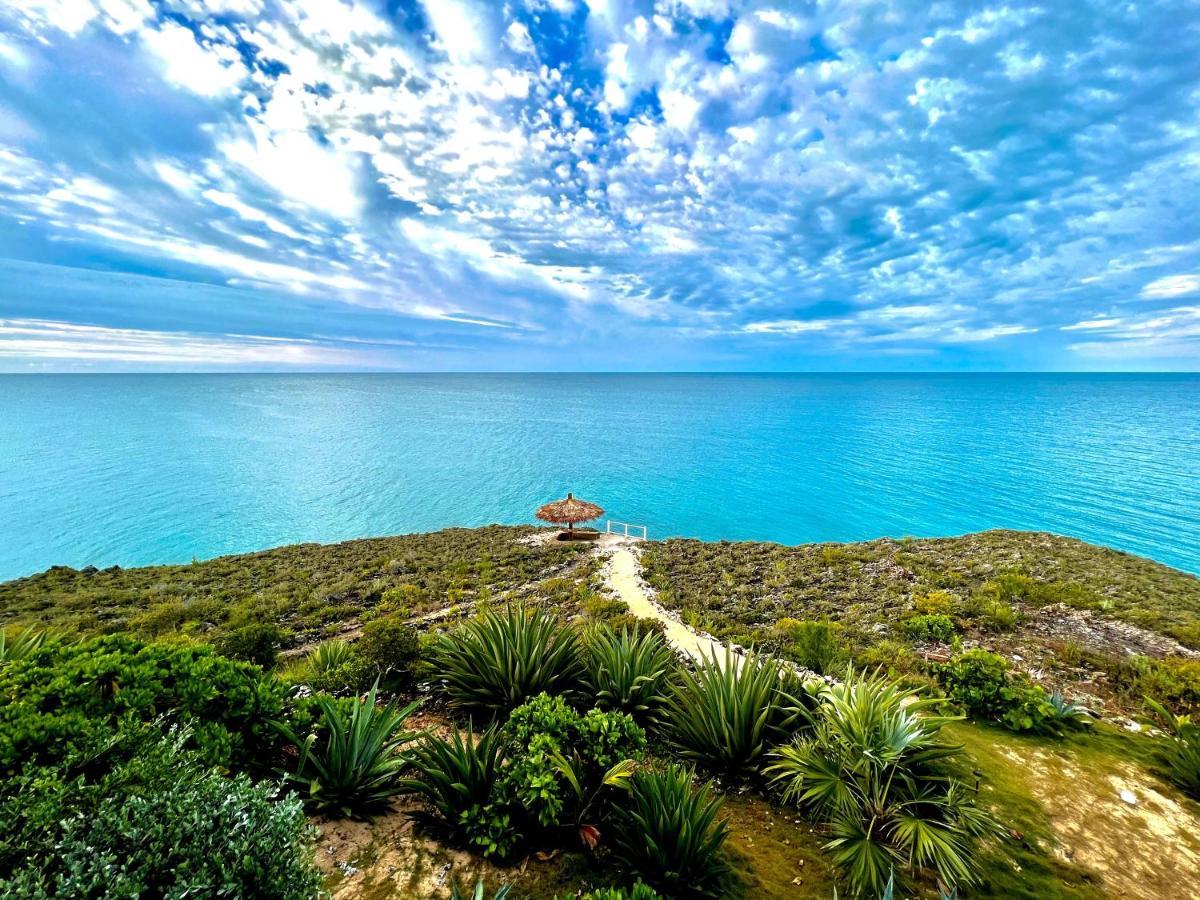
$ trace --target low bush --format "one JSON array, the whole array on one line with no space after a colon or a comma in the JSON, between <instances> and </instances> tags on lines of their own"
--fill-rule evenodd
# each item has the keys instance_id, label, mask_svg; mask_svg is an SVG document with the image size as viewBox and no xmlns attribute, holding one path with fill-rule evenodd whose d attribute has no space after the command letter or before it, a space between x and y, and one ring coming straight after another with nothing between
<instances>
[{"instance_id":1,"label":"low bush","mask_svg":"<svg viewBox=\"0 0 1200 900\"><path fill-rule=\"evenodd\" d=\"M894 677L915 675L923 669L923 658L904 642L896 639L885 639L855 650L853 657L856 666L865 670L883 669Z\"/></svg>"},{"instance_id":2,"label":"low bush","mask_svg":"<svg viewBox=\"0 0 1200 900\"><path fill-rule=\"evenodd\" d=\"M1166 776L1194 799L1200 800L1200 725L1193 723L1190 716L1175 716L1160 703L1148 698L1147 703L1164 734L1160 742L1160 757Z\"/></svg>"},{"instance_id":3,"label":"low bush","mask_svg":"<svg viewBox=\"0 0 1200 900\"><path fill-rule=\"evenodd\" d=\"M113 635L70 644L50 641L21 659L0 666L0 768L22 761L52 762L110 732L118 719L127 717L147 721L166 713L190 725L191 743L206 762L236 768L260 762L277 742L268 721L285 713L283 686L253 665L224 658L205 646L145 643L124 635Z\"/></svg>"},{"instance_id":4,"label":"low bush","mask_svg":"<svg viewBox=\"0 0 1200 900\"><path fill-rule=\"evenodd\" d=\"M961 704L974 716L995 721L1014 731L1054 731L1061 723L1047 693L1023 676L1011 673L1005 659L995 654L979 649L964 652L947 664L934 666L936 677L951 698Z\"/></svg>"},{"instance_id":5,"label":"low bush","mask_svg":"<svg viewBox=\"0 0 1200 900\"><path fill-rule=\"evenodd\" d=\"M402 781L403 792L423 796L432 806L434 820L487 857L503 859L510 855L519 837L510 808L498 789L507 764L507 740L496 725L476 737L471 728L465 733L455 730L447 740L428 735L415 745L408 755L416 777Z\"/></svg>"},{"instance_id":6,"label":"low bush","mask_svg":"<svg viewBox=\"0 0 1200 900\"><path fill-rule=\"evenodd\" d=\"M441 636L431 647L431 673L455 706L482 710L493 715L511 710L540 693L569 693L577 688L583 675L582 650L577 634L551 614L538 609L516 604L499 611L488 610L451 633Z\"/></svg>"},{"instance_id":7,"label":"low bush","mask_svg":"<svg viewBox=\"0 0 1200 900\"><path fill-rule=\"evenodd\" d=\"M953 595L945 591L934 591L929 593L918 595L913 598L914 611L919 615L934 615L949 616L954 613L958 605Z\"/></svg>"},{"instance_id":8,"label":"low bush","mask_svg":"<svg viewBox=\"0 0 1200 900\"><path fill-rule=\"evenodd\" d=\"M902 628L906 636L913 640L949 644L956 634L956 627L954 622L949 616L938 614L924 614L910 617L902 622Z\"/></svg>"},{"instance_id":9,"label":"low bush","mask_svg":"<svg viewBox=\"0 0 1200 900\"><path fill-rule=\"evenodd\" d=\"M667 682L676 664L674 653L659 633L653 631L641 632L623 629L618 633L602 626L589 632L586 640L589 693L597 705L627 713L644 722L653 722L666 700Z\"/></svg>"},{"instance_id":10,"label":"low bush","mask_svg":"<svg viewBox=\"0 0 1200 900\"><path fill-rule=\"evenodd\" d=\"M858 894L880 896L896 867L932 870L948 886L975 882L974 841L998 829L994 821L976 805L972 792L956 778L949 764L962 750L941 740L940 729L949 719L921 714L930 701L915 701L909 693L885 678L849 674L844 683L825 688L811 717L814 727L812 733L778 750L768 771L788 802L798 803L829 828L832 838L825 846Z\"/></svg>"},{"instance_id":11,"label":"low bush","mask_svg":"<svg viewBox=\"0 0 1200 900\"><path fill-rule=\"evenodd\" d=\"M630 780L628 801L617 809L615 820L614 853L617 859L653 887L672 897L718 896L730 872L722 851L729 832L727 820L717 820L723 803L706 785L695 789L691 770L672 765L660 770L640 770Z\"/></svg>"},{"instance_id":12,"label":"low bush","mask_svg":"<svg viewBox=\"0 0 1200 900\"><path fill-rule=\"evenodd\" d=\"M418 658L419 644L417 632L399 616L385 616L368 621L363 627L361 636L354 646L356 656L368 671L370 682L379 679L380 684L392 690L405 688L411 683L414 669Z\"/></svg>"},{"instance_id":13,"label":"low bush","mask_svg":"<svg viewBox=\"0 0 1200 900\"><path fill-rule=\"evenodd\" d=\"M300 800L291 795L280 797L270 783L254 784L244 775L226 779L186 747L192 743L185 729L164 736L158 729L128 721L120 730L50 766L26 765L0 784L0 873L0 895L7 897L253 897L305 900L316 895L321 879L312 865L308 829Z\"/></svg>"},{"instance_id":14,"label":"low bush","mask_svg":"<svg viewBox=\"0 0 1200 900\"><path fill-rule=\"evenodd\" d=\"M785 678L781 663L770 657L757 654L735 657L727 645L722 660L715 653L698 661L694 670L682 669L676 683L672 685L665 716L667 737L681 756L725 772L745 774L753 769L771 746L790 739L803 720L804 698L788 692L788 687L795 687L792 680Z\"/></svg>"},{"instance_id":15,"label":"low bush","mask_svg":"<svg viewBox=\"0 0 1200 900\"><path fill-rule=\"evenodd\" d=\"M224 656L258 665L267 670L274 666L285 633L276 625L268 623L252 623L222 634L215 643L217 651Z\"/></svg>"},{"instance_id":16,"label":"low bush","mask_svg":"<svg viewBox=\"0 0 1200 900\"><path fill-rule=\"evenodd\" d=\"M1134 656L1119 661L1111 667L1109 673L1114 685L1124 698L1131 701L1144 697L1148 698L1176 713L1185 714L1200 714L1200 660L1171 657L1156 659L1144 656Z\"/></svg>"},{"instance_id":17,"label":"low bush","mask_svg":"<svg viewBox=\"0 0 1200 900\"><path fill-rule=\"evenodd\" d=\"M420 703L416 701L400 710L395 704L376 706L377 685L372 687L365 698L342 701L323 695L314 697L322 715L315 729L304 739L286 724L276 723L277 730L300 750L295 772L286 774L288 779L304 786L310 803L318 809L338 812L346 816L359 816L370 812L401 792L399 773L406 763L399 751L416 736L404 729L405 722Z\"/></svg>"},{"instance_id":18,"label":"low bush","mask_svg":"<svg viewBox=\"0 0 1200 900\"><path fill-rule=\"evenodd\" d=\"M818 674L827 674L845 661L846 651L839 624L827 620L813 621L782 619L776 625L776 630L784 639L784 648L787 656L802 666Z\"/></svg>"},{"instance_id":19,"label":"low bush","mask_svg":"<svg viewBox=\"0 0 1200 900\"><path fill-rule=\"evenodd\" d=\"M593 709L582 715L569 707L561 697L542 694L516 709L504 727L511 749L511 762L501 779L501 792L513 808L543 829L560 825L575 828L584 844L593 844L599 832L595 824L605 817L606 805L600 801L605 787L619 786L630 769L628 763L640 757L646 745L646 735L629 714Z\"/></svg>"}]
</instances>

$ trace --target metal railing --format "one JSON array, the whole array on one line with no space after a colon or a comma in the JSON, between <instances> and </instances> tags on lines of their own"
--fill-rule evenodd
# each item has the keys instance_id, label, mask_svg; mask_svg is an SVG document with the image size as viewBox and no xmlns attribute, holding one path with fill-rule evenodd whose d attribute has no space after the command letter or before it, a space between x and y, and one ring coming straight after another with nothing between
<instances>
[{"instance_id":1,"label":"metal railing","mask_svg":"<svg viewBox=\"0 0 1200 900\"><path fill-rule=\"evenodd\" d=\"M606 520L606 533L622 533L623 531L624 536L642 540L648 540L647 526L627 523L611 520ZM640 537L635 533L631 535L631 529L641 531Z\"/></svg>"}]
</instances>

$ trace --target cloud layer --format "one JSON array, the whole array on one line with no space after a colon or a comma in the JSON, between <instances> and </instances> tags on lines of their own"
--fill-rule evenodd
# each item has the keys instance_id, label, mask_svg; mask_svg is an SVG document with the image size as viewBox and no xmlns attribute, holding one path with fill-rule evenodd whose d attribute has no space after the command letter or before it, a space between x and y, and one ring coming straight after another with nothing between
<instances>
[{"instance_id":1,"label":"cloud layer","mask_svg":"<svg viewBox=\"0 0 1200 900\"><path fill-rule=\"evenodd\" d=\"M1200 353L1200 65L1200 8L1176 3L941 3L528 0L521 2L318 0L25 0L0 9L0 273L0 368L153 367L478 369L675 368L1196 368Z\"/></svg>"}]
</instances>

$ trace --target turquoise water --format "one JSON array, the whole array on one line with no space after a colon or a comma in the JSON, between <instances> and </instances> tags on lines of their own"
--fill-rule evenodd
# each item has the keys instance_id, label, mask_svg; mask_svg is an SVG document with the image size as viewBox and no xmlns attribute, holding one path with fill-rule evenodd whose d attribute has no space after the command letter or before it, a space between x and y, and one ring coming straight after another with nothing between
<instances>
[{"instance_id":1,"label":"turquoise water","mask_svg":"<svg viewBox=\"0 0 1200 900\"><path fill-rule=\"evenodd\" d=\"M323 541L496 522L529 522L536 505L570 491L604 505L613 518L647 525L651 534L797 542L956 534L995 527L1049 530L1132 551L1192 572L1200 572L1200 376L932 375L88 375L82 376L0 376L0 579L59 565L134 565L182 561L300 541Z\"/></svg>"}]
</instances>

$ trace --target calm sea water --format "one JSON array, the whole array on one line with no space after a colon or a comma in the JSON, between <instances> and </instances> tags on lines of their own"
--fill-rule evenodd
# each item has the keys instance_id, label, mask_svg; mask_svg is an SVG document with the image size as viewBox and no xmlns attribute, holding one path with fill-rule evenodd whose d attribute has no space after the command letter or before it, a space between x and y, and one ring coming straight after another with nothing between
<instances>
[{"instance_id":1,"label":"calm sea water","mask_svg":"<svg viewBox=\"0 0 1200 900\"><path fill-rule=\"evenodd\" d=\"M0 376L0 580L38 571L54 564L136 565L183 561L301 541L323 541L496 522L529 522L536 505L570 491L602 504L613 518L647 525L651 534L798 542L957 534L996 527L1049 530L1136 552L1192 572L1200 572L1200 376L938 375L94 375L86 376Z\"/></svg>"}]
</instances>

